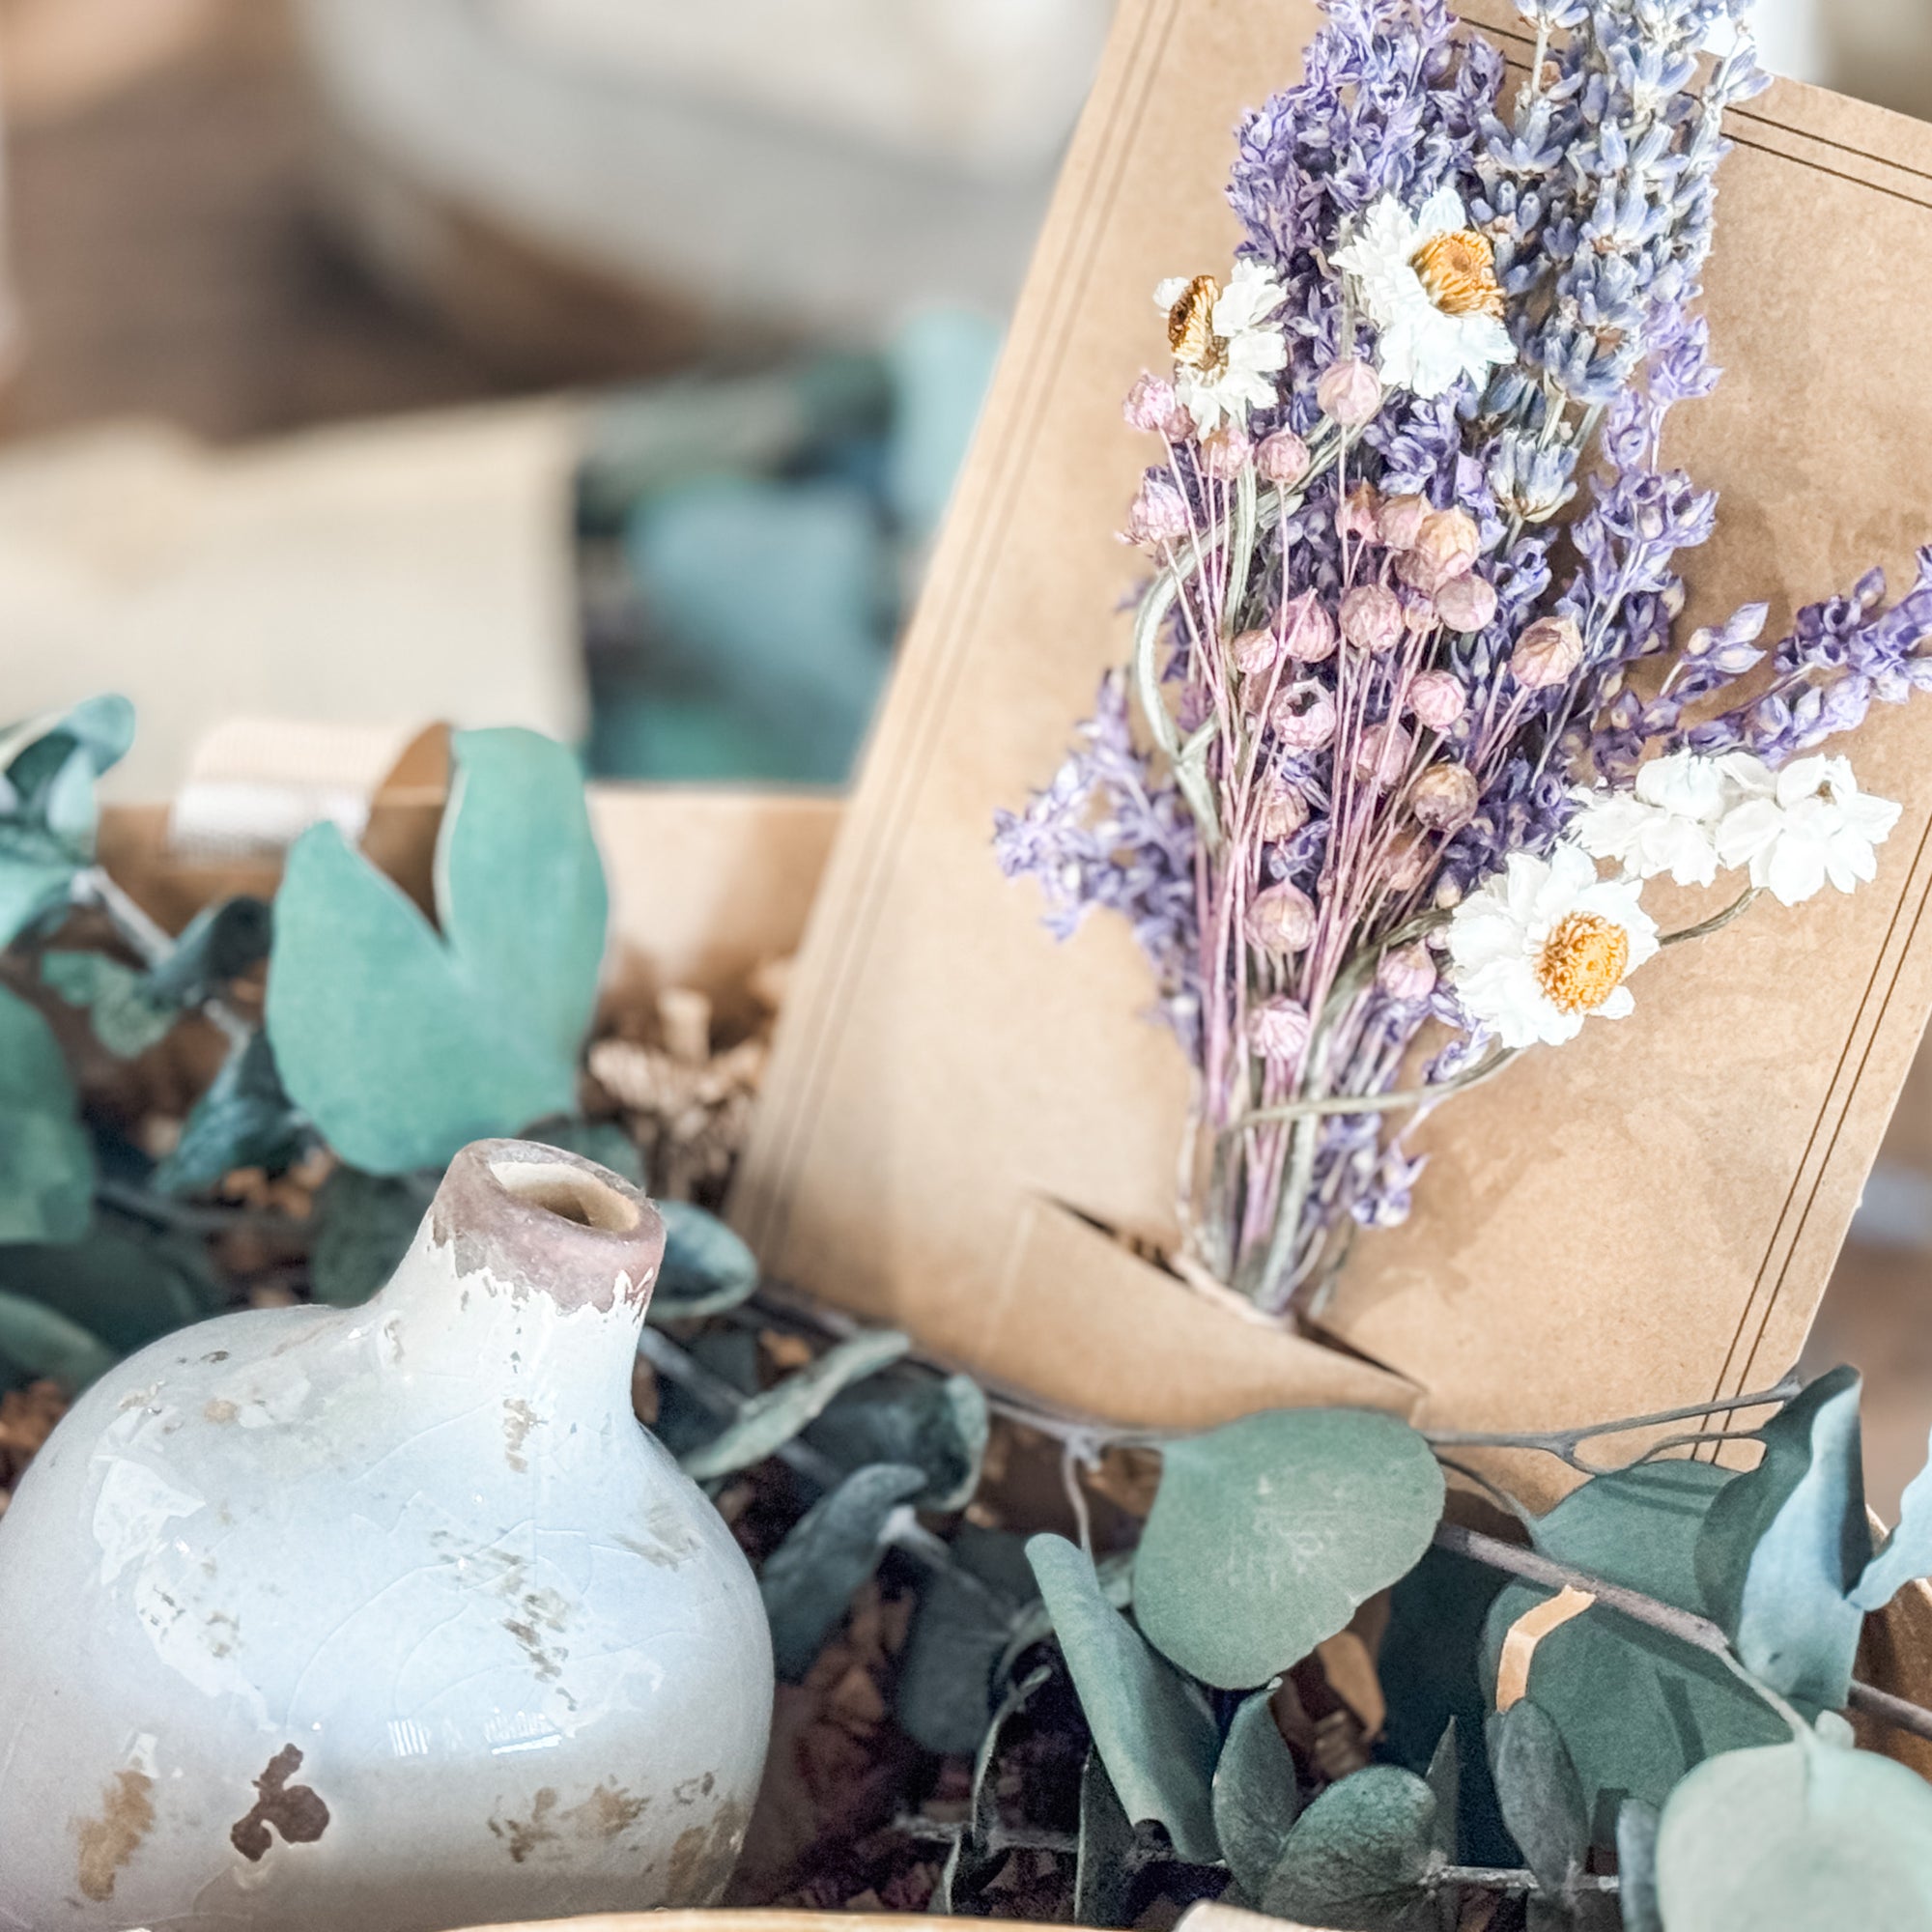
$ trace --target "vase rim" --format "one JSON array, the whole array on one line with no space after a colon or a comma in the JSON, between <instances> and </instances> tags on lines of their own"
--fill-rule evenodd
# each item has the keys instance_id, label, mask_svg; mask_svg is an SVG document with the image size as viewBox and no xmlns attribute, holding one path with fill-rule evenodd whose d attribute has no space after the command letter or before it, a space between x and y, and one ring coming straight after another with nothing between
<instances>
[{"instance_id":1,"label":"vase rim","mask_svg":"<svg viewBox=\"0 0 1932 1932\"><path fill-rule=\"evenodd\" d=\"M495 1139L470 1143L452 1159L428 1212L430 1241L451 1249L459 1276L486 1270L520 1290L542 1293L567 1312L588 1307L607 1314L622 1304L639 1313L647 1304L662 1263L667 1232L659 1213L640 1189L611 1170L585 1157L532 1141Z\"/></svg>"}]
</instances>

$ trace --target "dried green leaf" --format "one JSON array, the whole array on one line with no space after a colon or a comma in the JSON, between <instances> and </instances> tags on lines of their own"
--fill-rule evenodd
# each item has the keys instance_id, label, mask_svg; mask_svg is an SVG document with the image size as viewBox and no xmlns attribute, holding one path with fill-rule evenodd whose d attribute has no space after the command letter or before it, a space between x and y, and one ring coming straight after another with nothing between
<instances>
[{"instance_id":1,"label":"dried green leaf","mask_svg":"<svg viewBox=\"0 0 1932 1932\"><path fill-rule=\"evenodd\" d=\"M802 1370L751 1400L721 1435L681 1458L681 1467L695 1480L707 1482L760 1463L805 1430L842 1389L902 1357L911 1346L907 1336L889 1330L864 1332L835 1347Z\"/></svg>"},{"instance_id":2,"label":"dried green leaf","mask_svg":"<svg viewBox=\"0 0 1932 1932\"><path fill-rule=\"evenodd\" d=\"M209 1271L198 1243L178 1240L128 1217L102 1216L78 1242L0 1248L0 1289L40 1303L98 1339L118 1356L128 1354L164 1335L219 1311L225 1301L224 1292Z\"/></svg>"},{"instance_id":3,"label":"dried green leaf","mask_svg":"<svg viewBox=\"0 0 1932 1932\"><path fill-rule=\"evenodd\" d=\"M719 1218L691 1204L672 1201L656 1204L667 1227L667 1251L648 1312L653 1322L695 1320L725 1313L749 1300L759 1284L757 1261L744 1241Z\"/></svg>"},{"instance_id":4,"label":"dried green leaf","mask_svg":"<svg viewBox=\"0 0 1932 1932\"><path fill-rule=\"evenodd\" d=\"M1619 1809L1615 1833L1619 1884L1618 1900L1624 1932L1665 1932L1658 1897L1656 1861L1660 1815L1655 1807L1636 1800L1627 1800Z\"/></svg>"},{"instance_id":5,"label":"dried green leaf","mask_svg":"<svg viewBox=\"0 0 1932 1932\"><path fill-rule=\"evenodd\" d=\"M1240 1889L1250 1897L1261 1898L1281 1861L1300 1805L1296 1767L1273 1716L1271 1701L1279 1681L1246 1697L1236 1713L1220 1753L1212 1780L1212 1809L1222 1856Z\"/></svg>"},{"instance_id":6,"label":"dried green leaf","mask_svg":"<svg viewBox=\"0 0 1932 1932\"><path fill-rule=\"evenodd\" d=\"M0 987L0 1242L67 1242L78 1239L89 1226L95 1179L93 1147L78 1118L77 1099L59 1046L41 1012L10 991Z\"/></svg>"},{"instance_id":7,"label":"dried green leaf","mask_svg":"<svg viewBox=\"0 0 1932 1932\"><path fill-rule=\"evenodd\" d=\"M152 968L145 977L148 994L156 1002L178 1011L202 1005L270 956L272 935L272 909L268 900L238 895L205 908L178 937L168 957Z\"/></svg>"},{"instance_id":8,"label":"dried green leaf","mask_svg":"<svg viewBox=\"0 0 1932 1932\"><path fill-rule=\"evenodd\" d=\"M995 1672L1022 1609L1034 1598L1034 1579L1024 1555L1024 1538L962 1522L952 1541L952 1565L931 1577L921 1593L901 1657L895 1694L895 1715L900 1727L923 1748L940 1755L970 1755L983 1735L993 1704Z\"/></svg>"},{"instance_id":9,"label":"dried green leaf","mask_svg":"<svg viewBox=\"0 0 1932 1932\"><path fill-rule=\"evenodd\" d=\"M1211 1715L1200 1691L1154 1652L1124 1616L1108 1605L1090 1557L1065 1539L1044 1534L1031 1539L1026 1548L1094 1742L1129 1820L1163 1825L1182 1861L1209 1863L1219 1855L1211 1809L1211 1776L1220 1743Z\"/></svg>"},{"instance_id":10,"label":"dried green leaf","mask_svg":"<svg viewBox=\"0 0 1932 1932\"><path fill-rule=\"evenodd\" d=\"M1713 1753L1778 1741L1786 1734L1784 1723L1729 1668L1707 1652L1597 1605L1545 1635L1533 1652L1528 1693L1554 1722L1582 1784L1595 1843L1611 1843L1619 1805L1628 1795L1660 1807L1685 1773ZM1693 1560L1706 1515L1732 1476L1699 1461L1662 1461L1590 1479L1538 1521L1537 1547L1555 1559L1694 1613L1706 1613ZM1487 1697L1492 1697L1501 1646L1510 1626L1552 1592L1513 1583L1495 1598L1484 1634L1480 1661Z\"/></svg>"},{"instance_id":11,"label":"dried green leaf","mask_svg":"<svg viewBox=\"0 0 1932 1932\"><path fill-rule=\"evenodd\" d=\"M1077 1846L1074 1918L1084 1926L1120 1927L1128 1924L1132 1895L1144 1862L1133 1823L1129 1820L1097 1750L1090 1750L1082 1772Z\"/></svg>"},{"instance_id":12,"label":"dried green leaf","mask_svg":"<svg viewBox=\"0 0 1932 1932\"><path fill-rule=\"evenodd\" d=\"M883 1533L896 1510L923 1487L923 1473L913 1466L883 1464L857 1470L805 1514L766 1561L759 1584L771 1628L776 1670L781 1680L801 1681L846 1612L854 1595L872 1574L880 1555Z\"/></svg>"},{"instance_id":13,"label":"dried green leaf","mask_svg":"<svg viewBox=\"0 0 1932 1932\"><path fill-rule=\"evenodd\" d=\"M1808 1738L1715 1757L1688 1776L1663 1808L1656 1844L1657 1895L1664 1925L1674 1932L1842 1932L1854 1927L1895 1932L1925 1932L1932 1927L1932 1786L1890 1759Z\"/></svg>"},{"instance_id":14,"label":"dried green leaf","mask_svg":"<svg viewBox=\"0 0 1932 1932\"><path fill-rule=\"evenodd\" d=\"M515 1133L529 1122L575 1109L578 1057L592 1015L605 939L607 895L575 757L533 731L460 732L452 745L459 780L442 823L436 872L439 928L327 824L308 831L292 850L278 900L268 993L268 1027L290 1093L344 1160L376 1175L442 1166L468 1141Z\"/></svg>"},{"instance_id":15,"label":"dried green leaf","mask_svg":"<svg viewBox=\"0 0 1932 1932\"><path fill-rule=\"evenodd\" d=\"M72 1393L79 1392L115 1365L120 1355L98 1337L40 1302L0 1290L0 1375L12 1385L43 1378L55 1381Z\"/></svg>"},{"instance_id":16,"label":"dried green leaf","mask_svg":"<svg viewBox=\"0 0 1932 1932\"><path fill-rule=\"evenodd\" d=\"M100 953L87 951L50 951L41 957L41 980L65 1003L87 1009L91 1028L102 1048L119 1058L134 1058L161 1040L180 1017L179 1008L154 999L144 973Z\"/></svg>"},{"instance_id":17,"label":"dried green leaf","mask_svg":"<svg viewBox=\"0 0 1932 1932\"><path fill-rule=\"evenodd\" d=\"M1932 1575L1932 1455L1903 1492L1899 1524L1863 1570L1850 1597L1861 1612L1868 1613L1884 1607L1904 1584Z\"/></svg>"},{"instance_id":18,"label":"dried green leaf","mask_svg":"<svg viewBox=\"0 0 1932 1932\"><path fill-rule=\"evenodd\" d=\"M989 1414L984 1394L969 1377L956 1376L942 1378L915 1370L884 1375L843 1394L808 1432L812 1445L848 1469L876 1460L913 1463L926 1470L927 1485L920 1507L941 1513L963 1509L976 1493L989 1433Z\"/></svg>"},{"instance_id":19,"label":"dried green leaf","mask_svg":"<svg viewBox=\"0 0 1932 1932\"><path fill-rule=\"evenodd\" d=\"M1505 1821L1545 1896L1563 1897L1574 1875L1582 1869L1591 1844L1590 1822L1581 1784L1553 1719L1531 1699L1525 1696L1490 1719L1488 1731L1492 1771Z\"/></svg>"},{"instance_id":20,"label":"dried green leaf","mask_svg":"<svg viewBox=\"0 0 1932 1932\"><path fill-rule=\"evenodd\" d=\"M1696 1546L1695 1568L1710 1614L1723 1627L1746 1667L1783 1695L1822 1708L1839 1709L1845 1702L1863 1614L1851 1597L1872 1557L1871 1535L1864 1506L1858 1372L1842 1367L1815 1380L1759 1432L1765 1451L1756 1468L1733 1478L1709 1509Z\"/></svg>"},{"instance_id":21,"label":"dried green leaf","mask_svg":"<svg viewBox=\"0 0 1932 1932\"><path fill-rule=\"evenodd\" d=\"M19 935L64 909L71 901L76 875L93 864L98 824L97 781L124 755L133 740L134 713L126 698L102 696L62 714L50 714L0 733L0 946L12 944Z\"/></svg>"},{"instance_id":22,"label":"dried green leaf","mask_svg":"<svg viewBox=\"0 0 1932 1932\"><path fill-rule=\"evenodd\" d=\"M1183 1669L1219 1689L1249 1689L1298 1662L1348 1624L1362 1602L1406 1575L1428 1548L1443 1506L1442 1473L1425 1439L1395 1417L1363 1409L1268 1411L1173 1444L1166 1450L1162 1479L1136 1560L1135 1613L1150 1640Z\"/></svg>"},{"instance_id":23,"label":"dried green leaf","mask_svg":"<svg viewBox=\"0 0 1932 1932\"><path fill-rule=\"evenodd\" d=\"M1271 1916L1344 1932L1438 1932L1441 1915L1429 1879L1441 1861L1436 1846L1439 1801L1425 1779L1393 1766L1374 1766L1350 1776L1323 1791L1293 1825L1281 1861L1258 1902Z\"/></svg>"},{"instance_id":24,"label":"dried green leaf","mask_svg":"<svg viewBox=\"0 0 1932 1932\"><path fill-rule=\"evenodd\" d=\"M314 1300L338 1308L362 1305L388 1281L411 1245L434 1197L440 1177L436 1172L376 1177L347 1166L334 1168L318 1191L313 1208L310 1257L311 1290Z\"/></svg>"},{"instance_id":25,"label":"dried green leaf","mask_svg":"<svg viewBox=\"0 0 1932 1932\"><path fill-rule=\"evenodd\" d=\"M156 1170L154 1182L160 1192L181 1195L207 1188L237 1168L259 1167L277 1174L299 1158L308 1142L306 1123L282 1086L273 1049L266 1033L257 1031L235 1049L185 1121L178 1145Z\"/></svg>"}]
</instances>

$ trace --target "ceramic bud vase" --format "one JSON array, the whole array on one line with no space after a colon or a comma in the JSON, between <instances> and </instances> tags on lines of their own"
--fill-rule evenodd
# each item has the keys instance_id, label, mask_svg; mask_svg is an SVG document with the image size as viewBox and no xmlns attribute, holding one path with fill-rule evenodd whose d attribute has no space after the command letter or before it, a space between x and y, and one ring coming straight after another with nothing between
<instances>
[{"instance_id":1,"label":"ceramic bud vase","mask_svg":"<svg viewBox=\"0 0 1932 1932\"><path fill-rule=\"evenodd\" d=\"M636 1189L590 1162L536 1145L497 1140L459 1153L407 1256L376 1300L355 1311L303 1307L230 1315L149 1347L89 1391L54 1433L0 1523L0 1925L12 1932L426 1932L471 1922L715 1903L734 1864L761 1774L774 1689L768 1630L753 1577L721 1518L631 1412L635 1346L665 1244L662 1221Z\"/></svg>"}]
</instances>

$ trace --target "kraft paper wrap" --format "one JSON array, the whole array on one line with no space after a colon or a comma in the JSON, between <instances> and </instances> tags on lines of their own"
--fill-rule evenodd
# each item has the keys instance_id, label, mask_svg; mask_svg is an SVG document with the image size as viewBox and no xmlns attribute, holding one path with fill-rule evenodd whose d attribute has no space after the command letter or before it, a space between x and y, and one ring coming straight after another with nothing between
<instances>
[{"instance_id":1,"label":"kraft paper wrap","mask_svg":"<svg viewBox=\"0 0 1932 1932\"><path fill-rule=\"evenodd\" d=\"M1629 1415L1768 1385L1796 1359L1932 1001L1922 913L1932 876L1932 696L1875 710L1855 750L1861 782L1906 806L1870 888L1787 910L1768 901L1716 938L1663 954L1633 982L1639 1009L1449 1103L1414 1139L1434 1155L1406 1227L1359 1238L1324 1324L1334 1348L1260 1328L1096 1235L1091 1224L1171 1240L1187 1075L1177 1047L1143 1017L1151 988L1123 923L1098 915L1064 948L1042 930L1037 888L1002 879L990 850L992 815L1051 777L1104 668L1126 658L1134 557L1112 540L1151 446L1122 425L1121 395L1165 347L1150 292L1162 275L1224 268L1237 233L1221 195L1237 114L1293 76L1320 17L1310 0L1126 0L1043 236L999 380L811 926L734 1212L773 1273L1058 1406L1149 1426L1196 1426L1269 1403L1377 1402L1449 1427L1514 1430ZM1932 301L1932 128L1798 85L1780 85L1734 117L1708 287L1719 392L1677 412L1666 455L1721 494L1719 536L1689 560L1691 624L1768 598L1774 638L1797 606L1847 588L1874 562L1909 582L1915 545L1932 537L1932 391L1923 353ZM1485 0L1465 11L1522 63L1529 45L1513 12ZM1687 895L1658 904L1666 925L1721 902ZM1515 1473L1531 1493L1563 1474L1531 1461Z\"/></svg>"}]
</instances>

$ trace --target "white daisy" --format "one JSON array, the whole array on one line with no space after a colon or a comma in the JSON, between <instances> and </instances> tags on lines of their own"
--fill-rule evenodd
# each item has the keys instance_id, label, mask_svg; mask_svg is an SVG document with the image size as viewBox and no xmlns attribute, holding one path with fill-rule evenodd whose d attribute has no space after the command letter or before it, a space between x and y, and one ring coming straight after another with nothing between
<instances>
[{"instance_id":1,"label":"white daisy","mask_svg":"<svg viewBox=\"0 0 1932 1932\"><path fill-rule=\"evenodd\" d=\"M1719 869L1715 832L1736 797L1717 760L1685 751L1651 760L1640 768L1631 789L1579 791L1585 809L1572 826L1572 837L1593 857L1613 861L1639 880L1666 873L1679 885L1710 885Z\"/></svg>"},{"instance_id":2,"label":"white daisy","mask_svg":"<svg viewBox=\"0 0 1932 1932\"><path fill-rule=\"evenodd\" d=\"M1639 883L1629 879L1600 880L1594 861L1579 847L1566 842L1544 860L1520 851L1511 855L1505 869L1458 905L1447 932L1456 988L1465 1009L1509 1049L1573 1039L1587 1017L1625 1018L1634 1006L1624 980L1658 951L1657 925L1639 905Z\"/></svg>"},{"instance_id":3,"label":"white daisy","mask_svg":"<svg viewBox=\"0 0 1932 1932\"><path fill-rule=\"evenodd\" d=\"M1357 298L1379 330L1378 360L1385 382L1425 398L1440 395L1466 378L1480 384L1492 367L1515 361L1516 351L1503 322L1503 297L1495 279L1492 249L1486 236L1469 228L1463 204L1452 186L1436 188L1417 213L1410 214L1394 195L1384 196L1368 209L1353 239L1334 257L1353 281Z\"/></svg>"},{"instance_id":4,"label":"white daisy","mask_svg":"<svg viewBox=\"0 0 1932 1932\"><path fill-rule=\"evenodd\" d=\"M1286 299L1286 292L1272 270L1251 258L1238 261L1225 289L1210 276L1164 279L1155 291L1155 300L1167 316L1169 339L1176 360L1175 392L1202 436L1209 435L1225 420L1245 427L1250 411L1270 407L1278 398L1277 377L1288 361L1287 344L1281 324L1271 321Z\"/></svg>"},{"instance_id":5,"label":"white daisy","mask_svg":"<svg viewBox=\"0 0 1932 1932\"><path fill-rule=\"evenodd\" d=\"M1816 895L1828 881L1845 894L1876 876L1875 847L1886 840L1901 814L1900 805L1860 791L1848 759L1820 755L1799 759L1775 772L1750 753L1732 753L1719 761L1738 800L1726 813L1716 835L1719 857L1727 867L1748 865L1752 886L1771 891L1784 905L1795 905Z\"/></svg>"}]
</instances>

